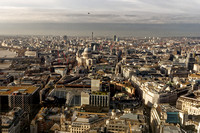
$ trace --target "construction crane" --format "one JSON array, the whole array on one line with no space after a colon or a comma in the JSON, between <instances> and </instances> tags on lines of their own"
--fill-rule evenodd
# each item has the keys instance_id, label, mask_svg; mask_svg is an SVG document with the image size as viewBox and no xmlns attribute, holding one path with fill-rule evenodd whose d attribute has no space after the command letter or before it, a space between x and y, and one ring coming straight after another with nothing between
<instances>
[{"instance_id":1,"label":"construction crane","mask_svg":"<svg viewBox=\"0 0 200 133\"><path fill-rule=\"evenodd\" d=\"M110 48L111 53L114 45L115 44L111 44L110 47Z\"/></svg>"},{"instance_id":2,"label":"construction crane","mask_svg":"<svg viewBox=\"0 0 200 133\"><path fill-rule=\"evenodd\" d=\"M132 133L131 125L130 121L128 121L129 125L130 133Z\"/></svg>"},{"instance_id":3,"label":"construction crane","mask_svg":"<svg viewBox=\"0 0 200 133\"><path fill-rule=\"evenodd\" d=\"M67 57L67 64L69 64L69 54Z\"/></svg>"},{"instance_id":4,"label":"construction crane","mask_svg":"<svg viewBox=\"0 0 200 133\"><path fill-rule=\"evenodd\" d=\"M60 58L59 53L59 49L57 52L58 60L59 64L60 63L59 56Z\"/></svg>"},{"instance_id":5,"label":"construction crane","mask_svg":"<svg viewBox=\"0 0 200 133\"><path fill-rule=\"evenodd\" d=\"M63 55L66 62L66 56L63 50Z\"/></svg>"},{"instance_id":6,"label":"construction crane","mask_svg":"<svg viewBox=\"0 0 200 133\"><path fill-rule=\"evenodd\" d=\"M103 47L104 46L100 45L100 51L103 51Z\"/></svg>"}]
</instances>

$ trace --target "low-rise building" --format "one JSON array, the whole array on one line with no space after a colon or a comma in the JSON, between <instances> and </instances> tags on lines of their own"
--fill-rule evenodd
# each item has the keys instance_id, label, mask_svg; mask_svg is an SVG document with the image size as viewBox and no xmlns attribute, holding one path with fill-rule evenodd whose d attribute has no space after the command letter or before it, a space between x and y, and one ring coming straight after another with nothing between
<instances>
[{"instance_id":1,"label":"low-rise building","mask_svg":"<svg viewBox=\"0 0 200 133\"><path fill-rule=\"evenodd\" d=\"M29 118L27 113L23 111L20 107L16 107L11 110L11 111L6 114L1 116L1 132L4 133L21 133L23 129L24 130L28 123Z\"/></svg>"},{"instance_id":2,"label":"low-rise building","mask_svg":"<svg viewBox=\"0 0 200 133\"><path fill-rule=\"evenodd\" d=\"M36 51L26 51L25 54L25 56L30 57L38 57L38 52Z\"/></svg>"},{"instance_id":3,"label":"low-rise building","mask_svg":"<svg viewBox=\"0 0 200 133\"><path fill-rule=\"evenodd\" d=\"M129 131L129 127L128 123L124 120L109 120L111 121L107 121L106 124L107 131L113 133L128 133Z\"/></svg>"},{"instance_id":4,"label":"low-rise building","mask_svg":"<svg viewBox=\"0 0 200 133\"><path fill-rule=\"evenodd\" d=\"M71 123L70 132L71 133L86 133L90 131L91 129L96 128L102 126L105 122L107 118L105 115L101 115L100 113L99 116L97 112L96 114L94 113L82 113L78 114L77 118Z\"/></svg>"},{"instance_id":5,"label":"low-rise building","mask_svg":"<svg viewBox=\"0 0 200 133\"><path fill-rule=\"evenodd\" d=\"M179 97L176 103L176 108L182 110L183 112L187 112L190 115L200 115L200 91L194 91L194 92L186 94L186 95Z\"/></svg>"},{"instance_id":6,"label":"low-rise building","mask_svg":"<svg viewBox=\"0 0 200 133\"><path fill-rule=\"evenodd\" d=\"M121 116L120 117L121 120L126 120L126 121L129 126L129 128L130 132L137 133L149 132L148 131L148 126L146 122L146 119L144 115L140 114L126 113L128 114L124 114Z\"/></svg>"},{"instance_id":7,"label":"low-rise building","mask_svg":"<svg viewBox=\"0 0 200 133\"><path fill-rule=\"evenodd\" d=\"M154 106L151 110L151 114L150 123L152 130L152 132L157 133L164 132L164 127L170 125L168 124L173 124L170 126L174 126L172 127L176 128L176 126L180 124L179 111L175 107L171 106L168 104L157 104L159 105L154 105Z\"/></svg>"},{"instance_id":8,"label":"low-rise building","mask_svg":"<svg viewBox=\"0 0 200 133\"><path fill-rule=\"evenodd\" d=\"M61 110L60 109L55 107L56 108L46 108L42 107L38 114L36 116L31 122L30 127L30 133L36 133L49 132L51 127L56 123L60 123L61 114L60 113Z\"/></svg>"}]
</instances>

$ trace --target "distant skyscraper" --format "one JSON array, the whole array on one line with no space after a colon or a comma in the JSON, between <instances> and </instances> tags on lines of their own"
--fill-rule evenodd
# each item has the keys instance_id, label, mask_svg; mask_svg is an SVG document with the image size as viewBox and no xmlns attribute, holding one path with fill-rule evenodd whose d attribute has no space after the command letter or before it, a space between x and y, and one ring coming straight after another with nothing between
<instances>
[{"instance_id":1,"label":"distant skyscraper","mask_svg":"<svg viewBox=\"0 0 200 133\"><path fill-rule=\"evenodd\" d=\"M93 31L92 33L92 42L93 40Z\"/></svg>"},{"instance_id":2,"label":"distant skyscraper","mask_svg":"<svg viewBox=\"0 0 200 133\"><path fill-rule=\"evenodd\" d=\"M117 41L117 36L115 35L114 34L113 41Z\"/></svg>"},{"instance_id":3,"label":"distant skyscraper","mask_svg":"<svg viewBox=\"0 0 200 133\"><path fill-rule=\"evenodd\" d=\"M63 39L66 44L68 37L66 35L62 37L64 38Z\"/></svg>"}]
</instances>

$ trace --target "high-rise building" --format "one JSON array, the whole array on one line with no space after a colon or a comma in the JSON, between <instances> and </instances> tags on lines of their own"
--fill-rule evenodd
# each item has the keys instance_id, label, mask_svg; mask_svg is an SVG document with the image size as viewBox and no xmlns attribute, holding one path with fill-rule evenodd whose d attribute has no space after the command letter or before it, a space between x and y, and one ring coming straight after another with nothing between
<instances>
[{"instance_id":1,"label":"high-rise building","mask_svg":"<svg viewBox=\"0 0 200 133\"><path fill-rule=\"evenodd\" d=\"M65 34L65 36L63 36L63 40L64 40L66 44L68 38Z\"/></svg>"},{"instance_id":2,"label":"high-rise building","mask_svg":"<svg viewBox=\"0 0 200 133\"><path fill-rule=\"evenodd\" d=\"M19 107L26 112L31 114L35 112L38 106L39 102L39 87L31 86L1 86L0 89L0 96L1 102L5 102L0 104L2 105L1 106L6 108L10 108Z\"/></svg>"},{"instance_id":3,"label":"high-rise building","mask_svg":"<svg viewBox=\"0 0 200 133\"><path fill-rule=\"evenodd\" d=\"M117 36L115 35L114 34L113 41L117 41Z\"/></svg>"},{"instance_id":4,"label":"high-rise building","mask_svg":"<svg viewBox=\"0 0 200 133\"><path fill-rule=\"evenodd\" d=\"M93 40L93 35L94 35L92 31L92 42Z\"/></svg>"}]
</instances>

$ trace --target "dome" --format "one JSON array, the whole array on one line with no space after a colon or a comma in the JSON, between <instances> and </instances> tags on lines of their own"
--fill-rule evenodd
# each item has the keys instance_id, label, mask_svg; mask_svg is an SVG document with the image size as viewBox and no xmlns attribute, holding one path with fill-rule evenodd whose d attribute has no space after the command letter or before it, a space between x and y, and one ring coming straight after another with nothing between
<instances>
[{"instance_id":1,"label":"dome","mask_svg":"<svg viewBox=\"0 0 200 133\"><path fill-rule=\"evenodd\" d=\"M84 52L88 52L86 53L91 52L91 49L87 47L87 48L84 49Z\"/></svg>"}]
</instances>

